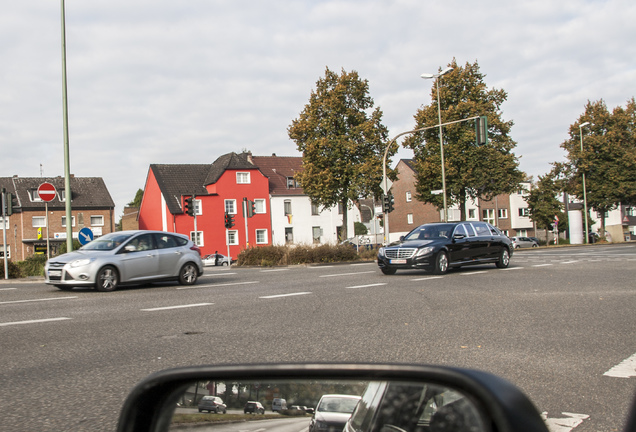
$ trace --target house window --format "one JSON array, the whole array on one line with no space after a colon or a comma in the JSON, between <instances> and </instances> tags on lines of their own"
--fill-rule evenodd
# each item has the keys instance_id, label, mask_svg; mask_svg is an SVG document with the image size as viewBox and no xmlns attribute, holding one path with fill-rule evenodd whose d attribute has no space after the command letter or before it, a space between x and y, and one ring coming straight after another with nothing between
<instances>
[{"instance_id":1,"label":"house window","mask_svg":"<svg viewBox=\"0 0 636 432\"><path fill-rule=\"evenodd\" d=\"M29 189L28 192L29 197L31 202L40 202L42 201L40 197L39 196L37 189Z\"/></svg>"},{"instance_id":2,"label":"house window","mask_svg":"<svg viewBox=\"0 0 636 432\"><path fill-rule=\"evenodd\" d=\"M32 219L32 227L46 227L46 217L44 216L33 216Z\"/></svg>"},{"instance_id":3,"label":"house window","mask_svg":"<svg viewBox=\"0 0 636 432\"><path fill-rule=\"evenodd\" d=\"M60 189L59 192L60 201L65 202L65 189Z\"/></svg>"},{"instance_id":4,"label":"house window","mask_svg":"<svg viewBox=\"0 0 636 432\"><path fill-rule=\"evenodd\" d=\"M292 244L293 242L293 228L291 227L286 227L285 230L285 240L286 244Z\"/></svg>"},{"instance_id":5,"label":"house window","mask_svg":"<svg viewBox=\"0 0 636 432\"><path fill-rule=\"evenodd\" d=\"M311 214L314 215L319 215L319 208L318 204L312 202L311 205Z\"/></svg>"},{"instance_id":6,"label":"house window","mask_svg":"<svg viewBox=\"0 0 636 432\"><path fill-rule=\"evenodd\" d=\"M204 246L203 237L203 232L201 231L191 231L190 234L190 239L198 246Z\"/></svg>"},{"instance_id":7,"label":"house window","mask_svg":"<svg viewBox=\"0 0 636 432\"><path fill-rule=\"evenodd\" d=\"M631 207L627 207L625 210L625 215L628 216L636 216L636 208Z\"/></svg>"},{"instance_id":8,"label":"house window","mask_svg":"<svg viewBox=\"0 0 636 432\"><path fill-rule=\"evenodd\" d=\"M198 215L202 215L202 207L201 200L197 199L195 199L193 200L194 210L194 214Z\"/></svg>"},{"instance_id":9,"label":"house window","mask_svg":"<svg viewBox=\"0 0 636 432\"><path fill-rule=\"evenodd\" d=\"M520 236L527 237L528 235L527 230L525 229L521 229L517 231L517 234Z\"/></svg>"},{"instance_id":10,"label":"house window","mask_svg":"<svg viewBox=\"0 0 636 432\"><path fill-rule=\"evenodd\" d=\"M287 189L295 189L299 186L298 185L296 181L293 177L288 177L286 178L287 184Z\"/></svg>"},{"instance_id":11,"label":"house window","mask_svg":"<svg viewBox=\"0 0 636 432\"><path fill-rule=\"evenodd\" d=\"M411 202L412 200L412 196L410 191L407 191L406 194L406 202Z\"/></svg>"},{"instance_id":12,"label":"house window","mask_svg":"<svg viewBox=\"0 0 636 432\"><path fill-rule=\"evenodd\" d=\"M292 214L292 210L291 205L292 205L291 200L285 200L284 203L284 214L286 215L290 215Z\"/></svg>"},{"instance_id":13,"label":"house window","mask_svg":"<svg viewBox=\"0 0 636 432\"><path fill-rule=\"evenodd\" d=\"M474 209L469 209L468 212L468 218L471 219L476 219L476 210Z\"/></svg>"},{"instance_id":14,"label":"house window","mask_svg":"<svg viewBox=\"0 0 636 432\"><path fill-rule=\"evenodd\" d=\"M482 209L482 220L483 220L494 225L495 223L495 213L494 209Z\"/></svg>"},{"instance_id":15,"label":"house window","mask_svg":"<svg viewBox=\"0 0 636 432\"><path fill-rule=\"evenodd\" d=\"M520 218L521 217L528 217L529 215L529 208L519 208L518 210Z\"/></svg>"},{"instance_id":16,"label":"house window","mask_svg":"<svg viewBox=\"0 0 636 432\"><path fill-rule=\"evenodd\" d=\"M266 244L268 243L267 238L267 230L265 229L257 229L256 232L256 243L259 244Z\"/></svg>"},{"instance_id":17,"label":"house window","mask_svg":"<svg viewBox=\"0 0 636 432\"><path fill-rule=\"evenodd\" d=\"M313 243L315 244L319 244L320 242L322 231L322 229L318 226L314 226L316 227L312 227L312 231Z\"/></svg>"},{"instance_id":18,"label":"house window","mask_svg":"<svg viewBox=\"0 0 636 432\"><path fill-rule=\"evenodd\" d=\"M413 214L407 214L407 223L409 224L413 224Z\"/></svg>"},{"instance_id":19,"label":"house window","mask_svg":"<svg viewBox=\"0 0 636 432\"><path fill-rule=\"evenodd\" d=\"M66 216L62 216L61 222L62 226L62 227L66 227ZM72 216L72 222L71 226L74 227L75 225L75 216Z\"/></svg>"},{"instance_id":20,"label":"house window","mask_svg":"<svg viewBox=\"0 0 636 432\"><path fill-rule=\"evenodd\" d=\"M238 245L238 231L234 230L228 230L227 233L227 244L230 245Z\"/></svg>"},{"instance_id":21,"label":"house window","mask_svg":"<svg viewBox=\"0 0 636 432\"><path fill-rule=\"evenodd\" d=\"M4 220L4 228L8 230L10 226L9 223L10 219L8 217L5 219L1 216L0 217L0 226L2 226L2 224L3 218Z\"/></svg>"},{"instance_id":22,"label":"house window","mask_svg":"<svg viewBox=\"0 0 636 432\"><path fill-rule=\"evenodd\" d=\"M255 213L258 214L262 214L266 213L266 204L265 199L255 199L254 201Z\"/></svg>"},{"instance_id":23,"label":"house window","mask_svg":"<svg viewBox=\"0 0 636 432\"><path fill-rule=\"evenodd\" d=\"M236 200L234 199L229 199L231 200L226 200L224 201L225 205L225 212L229 214L236 214Z\"/></svg>"},{"instance_id":24,"label":"house window","mask_svg":"<svg viewBox=\"0 0 636 432\"><path fill-rule=\"evenodd\" d=\"M104 216L100 215L95 216L91 215L90 218L90 222L91 226L104 226Z\"/></svg>"},{"instance_id":25,"label":"house window","mask_svg":"<svg viewBox=\"0 0 636 432\"><path fill-rule=\"evenodd\" d=\"M501 208L503 209L498 209L498 218L503 219L509 218L508 217L508 213L506 208Z\"/></svg>"},{"instance_id":26,"label":"house window","mask_svg":"<svg viewBox=\"0 0 636 432\"><path fill-rule=\"evenodd\" d=\"M250 184L250 173L248 172L237 172L236 174L237 184Z\"/></svg>"}]
</instances>

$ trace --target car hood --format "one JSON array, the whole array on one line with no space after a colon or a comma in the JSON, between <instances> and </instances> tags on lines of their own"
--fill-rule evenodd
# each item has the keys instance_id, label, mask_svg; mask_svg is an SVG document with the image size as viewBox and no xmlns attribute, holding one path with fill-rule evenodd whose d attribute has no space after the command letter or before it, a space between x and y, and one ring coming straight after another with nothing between
<instances>
[{"instance_id":1,"label":"car hood","mask_svg":"<svg viewBox=\"0 0 636 432\"><path fill-rule=\"evenodd\" d=\"M349 419L353 413L326 412L322 411L315 412L315 420L318 421L325 422L331 424L340 424L344 425Z\"/></svg>"},{"instance_id":2,"label":"car hood","mask_svg":"<svg viewBox=\"0 0 636 432\"><path fill-rule=\"evenodd\" d=\"M108 254L112 254L114 251L92 250L88 250L86 251L82 250L78 250L72 252L61 255L51 259L50 261L55 262L60 262L67 263L78 259L93 258L100 257Z\"/></svg>"},{"instance_id":3,"label":"car hood","mask_svg":"<svg viewBox=\"0 0 636 432\"><path fill-rule=\"evenodd\" d=\"M438 240L434 239L429 240L410 240L404 241L400 243L388 246L391 248L420 248L428 245L432 245L442 243L448 239L440 239Z\"/></svg>"}]
</instances>

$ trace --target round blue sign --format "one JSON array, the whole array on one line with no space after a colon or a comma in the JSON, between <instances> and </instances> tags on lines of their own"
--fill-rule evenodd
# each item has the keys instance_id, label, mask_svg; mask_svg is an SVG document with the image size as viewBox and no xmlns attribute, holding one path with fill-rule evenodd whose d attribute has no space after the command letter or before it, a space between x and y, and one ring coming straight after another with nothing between
<instances>
[{"instance_id":1,"label":"round blue sign","mask_svg":"<svg viewBox=\"0 0 636 432\"><path fill-rule=\"evenodd\" d=\"M91 229L87 227L85 227L80 230L78 235L79 241L81 245L84 245L88 243L93 240L94 236L94 235Z\"/></svg>"}]
</instances>

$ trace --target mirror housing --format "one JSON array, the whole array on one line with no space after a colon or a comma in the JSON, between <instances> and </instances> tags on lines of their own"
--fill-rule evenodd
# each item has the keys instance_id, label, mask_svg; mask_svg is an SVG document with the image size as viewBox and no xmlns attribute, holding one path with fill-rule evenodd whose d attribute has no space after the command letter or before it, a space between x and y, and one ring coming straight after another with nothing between
<instances>
[{"instance_id":1,"label":"mirror housing","mask_svg":"<svg viewBox=\"0 0 636 432\"><path fill-rule=\"evenodd\" d=\"M314 380L361 380L394 381L434 384L456 389L480 405L498 432L549 432L538 411L527 397L516 387L507 381L492 374L475 370L438 366L394 364L257 364L244 365L197 366L164 370L151 375L139 383L131 392L124 403L120 416L117 431L122 432L154 432L168 430L177 401L187 386L193 382L207 380L218 381Z\"/></svg>"}]
</instances>

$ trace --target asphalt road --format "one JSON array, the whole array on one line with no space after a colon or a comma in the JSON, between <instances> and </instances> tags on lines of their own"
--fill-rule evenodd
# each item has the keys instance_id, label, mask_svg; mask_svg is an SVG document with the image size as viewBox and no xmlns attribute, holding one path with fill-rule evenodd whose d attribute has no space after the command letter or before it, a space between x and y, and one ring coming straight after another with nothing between
<instances>
[{"instance_id":1,"label":"asphalt road","mask_svg":"<svg viewBox=\"0 0 636 432\"><path fill-rule=\"evenodd\" d=\"M510 269L496 269L494 265L464 268L440 277L414 271L402 271L393 276L382 276L375 263L291 268L206 268L206 274L194 288L167 283L103 293L84 289L65 292L41 283L0 283L0 429L10 431L59 431L114 430L124 397L139 380L156 370L193 364L272 362L384 362L431 363L483 369L504 377L526 392L552 424L562 423L576 432L620 431L636 387L636 249L635 244L523 250L514 254ZM625 377L603 375L620 364Z\"/></svg>"}]
</instances>

